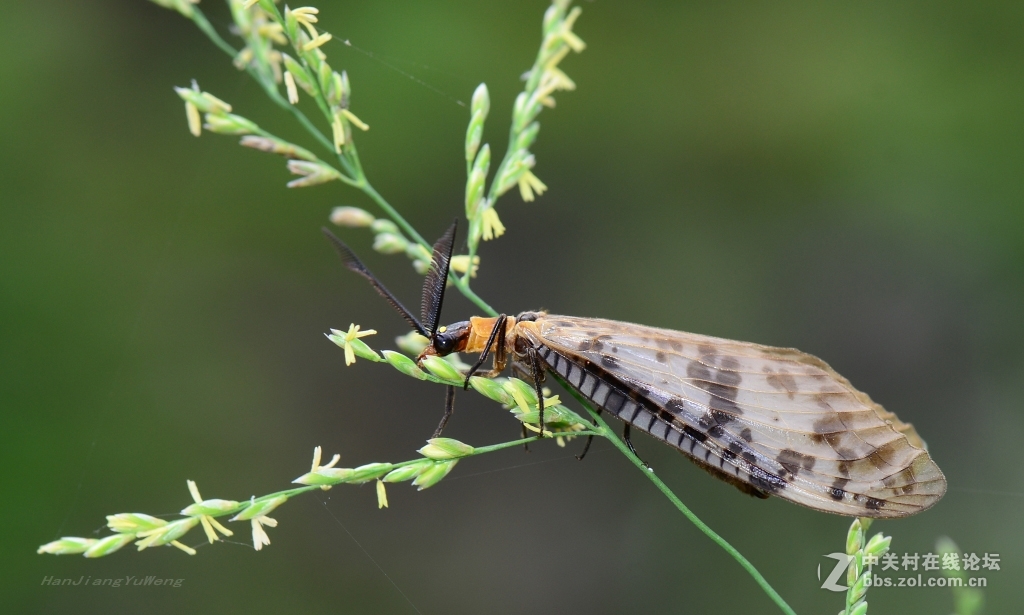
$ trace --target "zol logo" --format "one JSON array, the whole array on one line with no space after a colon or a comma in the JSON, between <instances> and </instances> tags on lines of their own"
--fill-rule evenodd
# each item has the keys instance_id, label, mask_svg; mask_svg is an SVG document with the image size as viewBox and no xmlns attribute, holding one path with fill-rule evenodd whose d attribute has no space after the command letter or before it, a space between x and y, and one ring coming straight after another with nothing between
<instances>
[{"instance_id":1,"label":"zol logo","mask_svg":"<svg viewBox=\"0 0 1024 615\"><path fill-rule=\"evenodd\" d=\"M847 591L848 587L837 583L842 577L851 563L853 557L844 553L838 552L826 554L826 557L837 560L834 567L821 586L820 588L835 592L843 592ZM818 580L821 580L821 564L819 563L817 571Z\"/></svg>"}]
</instances>

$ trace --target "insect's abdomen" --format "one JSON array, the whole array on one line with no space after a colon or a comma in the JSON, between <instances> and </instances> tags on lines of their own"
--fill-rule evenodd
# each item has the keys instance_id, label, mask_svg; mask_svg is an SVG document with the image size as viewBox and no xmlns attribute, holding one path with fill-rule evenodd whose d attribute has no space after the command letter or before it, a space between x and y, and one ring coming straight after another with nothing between
<instances>
[{"instance_id":1,"label":"insect's abdomen","mask_svg":"<svg viewBox=\"0 0 1024 615\"><path fill-rule=\"evenodd\" d=\"M677 448L691 452L696 439L687 443L688 435L680 428L674 428L671 422L671 417L661 417L659 408L645 399L642 395L620 382L598 366L572 359L542 344L538 349L538 353L550 368L598 408L609 413L647 433Z\"/></svg>"},{"instance_id":2,"label":"insect's abdomen","mask_svg":"<svg viewBox=\"0 0 1024 615\"><path fill-rule=\"evenodd\" d=\"M620 419L685 453L697 464L718 478L735 486L745 493L763 498L778 492L786 487L785 481L780 477L753 464L743 464L749 467L728 463L726 458L736 458L735 452L722 449L709 439L707 434L680 421L656 403L646 398L642 392L629 386L602 368L585 359L571 358L541 343L537 349L539 355L551 369L598 408L608 412Z\"/></svg>"}]
</instances>

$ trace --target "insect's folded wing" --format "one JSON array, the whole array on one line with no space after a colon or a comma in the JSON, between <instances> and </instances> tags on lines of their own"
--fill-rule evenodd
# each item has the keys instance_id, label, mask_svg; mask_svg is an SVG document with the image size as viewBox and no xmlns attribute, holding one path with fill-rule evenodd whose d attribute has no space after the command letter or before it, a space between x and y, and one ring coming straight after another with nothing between
<instances>
[{"instance_id":1,"label":"insect's folded wing","mask_svg":"<svg viewBox=\"0 0 1024 615\"><path fill-rule=\"evenodd\" d=\"M945 493L946 481L911 424L901 422L817 358L793 349L778 348L604 320L549 316L540 328L544 339L566 351L578 354L634 387L675 418L680 427L685 424L709 437L702 444L727 461L740 478L763 471L782 480L772 494L824 511L863 516L888 517L911 515L934 504Z\"/></svg>"}]
</instances>

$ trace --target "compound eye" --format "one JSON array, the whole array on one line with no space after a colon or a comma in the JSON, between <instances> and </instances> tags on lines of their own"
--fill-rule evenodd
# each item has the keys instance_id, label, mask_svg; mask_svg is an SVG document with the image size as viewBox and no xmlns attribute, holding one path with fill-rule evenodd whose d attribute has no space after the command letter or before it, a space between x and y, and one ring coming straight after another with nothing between
<instances>
[{"instance_id":1,"label":"compound eye","mask_svg":"<svg viewBox=\"0 0 1024 615\"><path fill-rule=\"evenodd\" d=\"M455 340L452 336L441 334L436 336L433 345L438 354L442 356L449 354L453 351L455 344Z\"/></svg>"}]
</instances>

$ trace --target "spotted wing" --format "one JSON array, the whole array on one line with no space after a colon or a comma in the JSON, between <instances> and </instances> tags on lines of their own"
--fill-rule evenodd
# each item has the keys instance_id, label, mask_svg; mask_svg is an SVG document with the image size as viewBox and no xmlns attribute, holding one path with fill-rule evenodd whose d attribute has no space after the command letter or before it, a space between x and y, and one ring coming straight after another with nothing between
<instances>
[{"instance_id":1,"label":"spotted wing","mask_svg":"<svg viewBox=\"0 0 1024 615\"><path fill-rule=\"evenodd\" d=\"M799 351L606 320L548 315L536 321L535 333L552 351L628 388L632 396L649 406L651 418L638 426L690 454L695 460L763 491L818 510L840 514L876 517L897 517L913 514L931 506L945 493L946 480L913 427L882 408L818 358Z\"/></svg>"}]
</instances>

